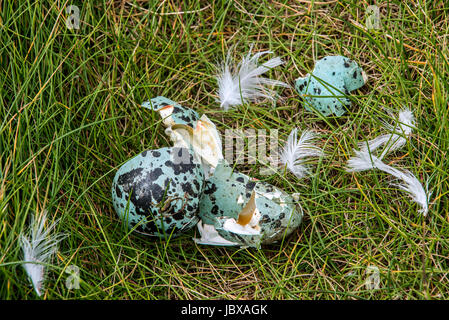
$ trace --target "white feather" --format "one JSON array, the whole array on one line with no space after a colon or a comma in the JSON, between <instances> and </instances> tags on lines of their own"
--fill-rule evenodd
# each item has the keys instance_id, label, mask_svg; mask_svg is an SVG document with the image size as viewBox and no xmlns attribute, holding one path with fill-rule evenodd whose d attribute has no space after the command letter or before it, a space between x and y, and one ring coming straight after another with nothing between
<instances>
[{"instance_id":1,"label":"white feather","mask_svg":"<svg viewBox=\"0 0 449 320\"><path fill-rule=\"evenodd\" d=\"M397 150L406 144L407 138L411 136L412 131L415 126L415 121L412 111L405 108L399 112L399 116L396 122L395 126L387 124L384 125L385 129L391 132L390 134L384 134L380 136L366 142L361 142L359 146L363 152L372 152L380 147L380 146L385 145L383 150L379 157L382 160L387 153Z\"/></svg>"},{"instance_id":2,"label":"white feather","mask_svg":"<svg viewBox=\"0 0 449 320\"><path fill-rule=\"evenodd\" d=\"M57 221L47 226L45 226L47 220L45 210L38 220L34 215L32 217L28 235L20 234L20 241L23 252L23 260L25 261L22 265L29 277L37 294L40 296L42 292L46 274L46 265L50 263L52 256L57 252L57 245L62 238L62 234L52 234L55 228Z\"/></svg>"},{"instance_id":3,"label":"white feather","mask_svg":"<svg viewBox=\"0 0 449 320\"><path fill-rule=\"evenodd\" d=\"M420 182L410 171L406 170L402 171L392 167L384 163L378 158L366 151L355 151L356 155L348 160L346 172L356 172L374 169L378 169L392 175L404 183L394 184L402 190L408 193L413 200L421 206L419 212L426 216L428 212L428 205L430 194L428 194Z\"/></svg>"},{"instance_id":4,"label":"white feather","mask_svg":"<svg viewBox=\"0 0 449 320\"><path fill-rule=\"evenodd\" d=\"M265 51L252 55L250 51L235 68L231 66L231 59L229 53L226 60L222 65L221 72L217 77L219 102L221 107L227 110L231 107L243 104L248 101L254 101L260 98L267 98L273 100L276 93L274 90L267 88L267 86L280 86L289 87L284 82L263 77L261 75L272 69L284 63L279 57L273 58L258 66L258 61L260 57L271 52Z\"/></svg>"},{"instance_id":5,"label":"white feather","mask_svg":"<svg viewBox=\"0 0 449 320\"><path fill-rule=\"evenodd\" d=\"M299 178L302 178L308 174L308 168L304 163L307 157L318 157L323 155L323 151L318 147L314 145L311 141L316 138L316 134L311 131L307 130L303 132L298 141L297 136L297 128L294 128L291 132L288 138L287 142L284 147L280 154L280 159L281 163L287 167L291 172Z\"/></svg>"}]
</instances>

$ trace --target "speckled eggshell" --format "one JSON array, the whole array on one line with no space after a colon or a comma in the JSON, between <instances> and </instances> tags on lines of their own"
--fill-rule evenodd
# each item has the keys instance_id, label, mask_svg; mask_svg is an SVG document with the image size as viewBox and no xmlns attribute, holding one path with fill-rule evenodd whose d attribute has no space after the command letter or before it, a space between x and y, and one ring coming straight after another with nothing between
<instances>
[{"instance_id":1,"label":"speckled eggshell","mask_svg":"<svg viewBox=\"0 0 449 320\"><path fill-rule=\"evenodd\" d=\"M151 110L159 112L163 118L167 117L171 118L165 123L170 125L175 124L182 124L187 125L193 128L196 128L196 123L200 118L197 112L190 108L186 108L174 101L162 96L158 96L147 101L142 104L142 107L147 108ZM166 113L162 110L167 110L167 113Z\"/></svg>"},{"instance_id":2,"label":"speckled eggshell","mask_svg":"<svg viewBox=\"0 0 449 320\"><path fill-rule=\"evenodd\" d=\"M213 225L221 237L238 245L244 247L254 247L259 248L261 244L269 244L277 241L288 235L300 225L303 216L302 209L291 196L279 189L265 182L252 179L244 174L236 172L232 172L232 168L224 161L221 161L216 168L213 176L207 180L200 203L200 210L199 214L204 224ZM250 199L253 191L256 191L256 206L261 216L259 224L260 228L260 234L256 235L244 234L239 234L225 230L224 225L225 220L231 218L237 220L240 212Z\"/></svg>"},{"instance_id":3,"label":"speckled eggshell","mask_svg":"<svg viewBox=\"0 0 449 320\"><path fill-rule=\"evenodd\" d=\"M192 151L186 148L171 147L145 151L128 161L120 167L114 178L112 186L112 196L114 208L121 219L129 228L135 228L136 232L151 236L176 236L192 228L199 220L198 216L199 200L204 184L204 175L201 165L194 159Z\"/></svg>"},{"instance_id":4,"label":"speckled eggshell","mask_svg":"<svg viewBox=\"0 0 449 320\"><path fill-rule=\"evenodd\" d=\"M312 75L308 74L303 78L297 78L295 87L298 92L305 101L305 108L310 111L317 110L324 116L328 116L332 114L339 116L343 115L351 104L351 100L348 97L349 93L361 87L365 84L365 77L362 70L355 61L343 56L327 56L317 61L314 68Z\"/></svg>"}]
</instances>

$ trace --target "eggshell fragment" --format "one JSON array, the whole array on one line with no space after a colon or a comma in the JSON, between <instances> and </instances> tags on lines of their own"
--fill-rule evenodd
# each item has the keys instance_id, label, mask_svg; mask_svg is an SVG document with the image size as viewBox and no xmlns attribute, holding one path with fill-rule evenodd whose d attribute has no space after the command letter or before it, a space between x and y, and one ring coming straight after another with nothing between
<instances>
[{"instance_id":1,"label":"eggshell fragment","mask_svg":"<svg viewBox=\"0 0 449 320\"><path fill-rule=\"evenodd\" d=\"M201 243L206 243L210 235L204 230L206 225L210 233L212 231L225 240L223 245L229 245L229 241L237 246L259 248L261 244L267 244L275 242L290 234L301 223L303 214L300 205L290 196L281 190L263 181L256 181L241 173L233 172L231 167L222 159L215 169L213 176L207 180L200 202L200 208L199 215L202 221L200 233L202 238L195 240ZM219 242L215 235L214 244Z\"/></svg>"},{"instance_id":2,"label":"eggshell fragment","mask_svg":"<svg viewBox=\"0 0 449 320\"><path fill-rule=\"evenodd\" d=\"M306 109L310 111L316 110L326 117L332 114L339 116L344 114L347 108L351 105L351 100L347 97L351 92L361 87L366 83L367 79L366 75L356 62L348 58L341 56L327 56L317 61L314 69L311 74L307 74L305 78L297 78L295 88L304 100Z\"/></svg>"}]
</instances>

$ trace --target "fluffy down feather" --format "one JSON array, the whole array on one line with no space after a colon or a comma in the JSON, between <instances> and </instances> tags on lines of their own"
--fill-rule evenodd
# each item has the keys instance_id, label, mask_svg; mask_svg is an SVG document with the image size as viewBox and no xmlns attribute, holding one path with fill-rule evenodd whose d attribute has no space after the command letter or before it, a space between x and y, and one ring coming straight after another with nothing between
<instances>
[{"instance_id":1,"label":"fluffy down feather","mask_svg":"<svg viewBox=\"0 0 449 320\"><path fill-rule=\"evenodd\" d=\"M303 132L298 141L297 137L297 127L291 131L286 144L280 154L280 159L281 163L287 167L293 174L299 178L305 177L308 173L308 168L304 163L306 160L306 158L313 157L318 157L323 155L323 151L318 147L314 145L311 141L315 139L316 135L311 131L307 130Z\"/></svg>"},{"instance_id":2,"label":"fluffy down feather","mask_svg":"<svg viewBox=\"0 0 449 320\"><path fill-rule=\"evenodd\" d=\"M279 57L273 58L260 65L257 63L260 57L272 51L264 51L252 55L250 51L235 68L231 66L231 59L229 53L226 60L221 67L221 73L217 76L219 101L221 107L225 110L235 106L240 105L248 101L254 101L261 98L267 98L273 100L276 93L273 89L267 88L267 86L278 86L289 87L284 82L263 77L261 75L272 69L284 63Z\"/></svg>"},{"instance_id":3,"label":"fluffy down feather","mask_svg":"<svg viewBox=\"0 0 449 320\"><path fill-rule=\"evenodd\" d=\"M40 296L42 292L46 274L46 264L50 263L52 257L57 250L57 245L64 235L58 234L52 234L55 228L57 222L51 224L46 227L46 212L44 211L38 220L34 215L32 217L28 235L20 234L20 241L23 252L23 260L25 261L22 265L28 275L37 294Z\"/></svg>"}]
</instances>

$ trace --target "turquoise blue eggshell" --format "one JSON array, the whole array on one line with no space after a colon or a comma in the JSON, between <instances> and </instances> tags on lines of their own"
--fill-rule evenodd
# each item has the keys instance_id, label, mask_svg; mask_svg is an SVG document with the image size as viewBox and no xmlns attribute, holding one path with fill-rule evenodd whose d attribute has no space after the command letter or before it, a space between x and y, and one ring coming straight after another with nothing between
<instances>
[{"instance_id":1,"label":"turquoise blue eggshell","mask_svg":"<svg viewBox=\"0 0 449 320\"><path fill-rule=\"evenodd\" d=\"M198 215L199 199L204 187L204 174L201 164L195 161L191 149L171 147L145 151L128 161L119 168L113 180L112 189L113 206L121 220L130 228L134 228L137 232L152 236L161 236L168 235L177 236L195 226L199 220Z\"/></svg>"},{"instance_id":2,"label":"turquoise blue eggshell","mask_svg":"<svg viewBox=\"0 0 449 320\"><path fill-rule=\"evenodd\" d=\"M333 114L337 116L343 115L351 104L351 100L347 97L351 92L363 86L365 82L362 75L363 71L356 62L348 58L341 56L327 56L317 61L311 76L309 73L306 77L297 79L295 85L296 90L303 96L302 98L306 101L305 108L310 111L316 110L325 116Z\"/></svg>"},{"instance_id":3,"label":"turquoise blue eggshell","mask_svg":"<svg viewBox=\"0 0 449 320\"><path fill-rule=\"evenodd\" d=\"M261 244L267 244L275 242L290 234L295 229L300 225L303 215L301 207L291 196L272 185L262 181L255 180L242 173L236 172L224 161L220 161L213 174L207 181L201 198L199 215L204 224L213 225L220 236L227 240L235 243L241 246L254 247L259 248ZM225 220L231 218L238 219L239 214L250 199L253 191L256 191L256 206L260 213L261 217L259 223L261 230L259 235L240 234L231 232L223 228ZM278 196L272 197L275 193ZM239 202L239 198L243 200Z\"/></svg>"},{"instance_id":4,"label":"turquoise blue eggshell","mask_svg":"<svg viewBox=\"0 0 449 320\"><path fill-rule=\"evenodd\" d=\"M197 122L200 118L197 112L192 109L183 107L178 103L167 98L162 96L157 97L153 98L148 101L143 103L142 106L151 110L157 111L164 107L169 106L173 106L173 113L170 115L176 124L181 124L188 125L195 129Z\"/></svg>"}]
</instances>

